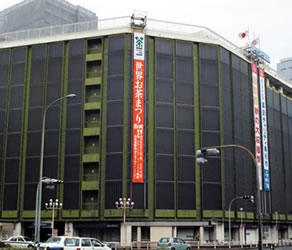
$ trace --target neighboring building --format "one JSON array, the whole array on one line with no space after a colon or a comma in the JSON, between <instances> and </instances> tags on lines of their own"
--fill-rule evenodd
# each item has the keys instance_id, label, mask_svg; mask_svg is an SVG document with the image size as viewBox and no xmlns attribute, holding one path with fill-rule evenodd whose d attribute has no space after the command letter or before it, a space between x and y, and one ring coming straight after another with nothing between
<instances>
[{"instance_id":1,"label":"neighboring building","mask_svg":"<svg viewBox=\"0 0 292 250\"><path fill-rule=\"evenodd\" d=\"M176 235L188 240L221 241L228 239L228 206L233 198L244 195L256 195L256 170L248 154L234 149L226 149L220 157L210 158L208 163L201 167L196 165L195 152L202 146L226 144L241 144L255 152L255 145L251 63L241 50L226 40L207 29L200 27L149 20L145 29L134 29L129 26L131 19L126 17L98 22L101 28L94 32L66 34L30 40L0 41L0 180L0 196L2 229L11 233L33 236L35 211L35 200L39 174L42 113L47 105L57 98L73 92L78 97L55 103L47 112L44 166L44 176L61 179L65 181L54 190L43 187L43 205L41 239L47 239L50 233L51 211L45 209L45 202L57 198L63 203L63 209L56 211L55 227L60 235L67 234L97 237L105 241L124 242L125 229L127 242L146 240L156 241L162 236ZM270 185L270 191L263 191L264 240L288 239L292 238L292 170L292 114L291 85L275 75L265 66L264 82L266 87L269 169L265 174L264 185ZM146 101L144 110L146 119L145 144L145 183L132 183L132 103L133 74L138 80L141 75L133 73L133 48L134 32L145 35L145 65ZM232 231L234 240L242 240L243 230L247 243L257 241L256 205L238 198L232 207ZM123 226L123 212L117 209L115 203L121 197L129 197L135 202L133 210L127 212L127 224ZM143 53L143 43L136 47Z\"/></svg>"},{"instance_id":2,"label":"neighboring building","mask_svg":"<svg viewBox=\"0 0 292 250\"><path fill-rule=\"evenodd\" d=\"M279 74L288 80L292 81L292 57L288 58L285 58L280 60L280 61L277 65L277 70Z\"/></svg>"},{"instance_id":3,"label":"neighboring building","mask_svg":"<svg viewBox=\"0 0 292 250\"><path fill-rule=\"evenodd\" d=\"M0 33L10 32L24 30L40 28L52 26L91 21L97 20L96 14L80 6L76 6L64 0L25 0L17 4L12 6L0 12Z\"/></svg>"}]
</instances>

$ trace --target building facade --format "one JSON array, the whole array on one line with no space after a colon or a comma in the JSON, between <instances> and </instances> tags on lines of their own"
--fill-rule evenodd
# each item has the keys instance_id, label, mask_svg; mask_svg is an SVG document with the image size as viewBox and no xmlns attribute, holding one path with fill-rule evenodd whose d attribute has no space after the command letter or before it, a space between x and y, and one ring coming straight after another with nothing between
<instances>
[{"instance_id":1,"label":"building facade","mask_svg":"<svg viewBox=\"0 0 292 250\"><path fill-rule=\"evenodd\" d=\"M277 69L278 73L287 79L291 81L292 81L292 59L291 57L289 58L285 58L280 60L280 61L277 65Z\"/></svg>"},{"instance_id":2,"label":"building facade","mask_svg":"<svg viewBox=\"0 0 292 250\"><path fill-rule=\"evenodd\" d=\"M64 180L64 183L48 189L43 183L41 239L45 240L50 234L51 211L45 209L45 202L58 198L64 206L55 213L55 227L60 235L64 234L96 237L109 242L155 241L164 236L178 236L187 240L224 241L228 240L228 207L232 199L244 195L256 195L256 178L257 172L249 155L236 149L225 149L219 157L209 158L207 164L200 166L196 164L195 151L202 147L229 144L240 144L255 152L255 141L252 73L251 62L242 53L220 41L203 34L183 33L152 29L150 25L143 30L133 30L128 24L123 27L98 30L94 32L48 37L36 40L3 41L0 45L0 165L0 190L2 234L24 234L33 237L34 227L36 190L39 178L42 114L46 106L58 98L73 93L78 96L54 104L48 111L46 119L44 165L44 176ZM258 66L265 68L264 81L266 98L270 191L263 188L261 192L264 240L290 239L292 226L292 197L291 193L292 163L292 112L291 87L280 78L271 74L267 66ZM144 80L145 84L144 183L132 182L133 128L132 124L133 90L133 42L135 32L145 34L145 61ZM232 204L231 213L232 240L257 241L257 229L256 206L247 200L238 199ZM116 208L115 202L124 197L134 201L134 208L126 212L126 226L123 222L123 211Z\"/></svg>"}]
</instances>

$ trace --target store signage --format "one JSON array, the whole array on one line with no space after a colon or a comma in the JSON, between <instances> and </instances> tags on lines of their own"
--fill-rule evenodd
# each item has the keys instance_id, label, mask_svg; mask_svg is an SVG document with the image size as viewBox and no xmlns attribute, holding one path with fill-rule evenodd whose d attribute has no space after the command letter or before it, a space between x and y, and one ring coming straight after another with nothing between
<instances>
[{"instance_id":1,"label":"store signage","mask_svg":"<svg viewBox=\"0 0 292 250\"><path fill-rule=\"evenodd\" d=\"M264 179L264 188L266 191L270 191L270 184L269 163L269 158L268 143L267 122L266 100L265 90L264 69L260 68L259 69L260 90L260 98L261 102L260 103L261 109L261 113L262 133L262 143L263 159Z\"/></svg>"},{"instance_id":2,"label":"store signage","mask_svg":"<svg viewBox=\"0 0 292 250\"><path fill-rule=\"evenodd\" d=\"M133 77L132 94L133 92L132 101L133 105L132 110L132 182L139 183L144 183L144 104L145 94L144 67L145 39L144 34L140 33L134 33L134 44L133 67Z\"/></svg>"},{"instance_id":3,"label":"store signage","mask_svg":"<svg viewBox=\"0 0 292 250\"><path fill-rule=\"evenodd\" d=\"M257 176L259 183L259 187L261 191L262 189L262 176L261 155L261 126L260 115L259 102L258 87L257 66L254 62L252 65L252 79L253 99L254 120L255 141L255 154L257 165Z\"/></svg>"}]
</instances>

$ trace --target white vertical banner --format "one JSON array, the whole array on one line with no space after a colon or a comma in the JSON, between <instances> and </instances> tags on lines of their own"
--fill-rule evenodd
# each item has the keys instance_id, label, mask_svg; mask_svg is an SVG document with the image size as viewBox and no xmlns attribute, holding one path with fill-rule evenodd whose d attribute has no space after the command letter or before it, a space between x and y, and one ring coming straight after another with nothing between
<instances>
[{"instance_id":1,"label":"white vertical banner","mask_svg":"<svg viewBox=\"0 0 292 250\"><path fill-rule=\"evenodd\" d=\"M261 68L259 68L260 91L261 116L262 130L262 143L263 159L264 179L264 188L266 191L270 191L270 183L269 164L269 156L268 143L267 122L266 100L266 96L265 92L266 90L265 85L264 74L264 70Z\"/></svg>"},{"instance_id":2,"label":"white vertical banner","mask_svg":"<svg viewBox=\"0 0 292 250\"><path fill-rule=\"evenodd\" d=\"M254 120L255 141L255 154L257 165L257 176L259 183L259 189L262 190L262 178L261 151L261 128L260 111L259 102L258 87L257 66L254 62L252 65L252 79L253 99Z\"/></svg>"}]
</instances>

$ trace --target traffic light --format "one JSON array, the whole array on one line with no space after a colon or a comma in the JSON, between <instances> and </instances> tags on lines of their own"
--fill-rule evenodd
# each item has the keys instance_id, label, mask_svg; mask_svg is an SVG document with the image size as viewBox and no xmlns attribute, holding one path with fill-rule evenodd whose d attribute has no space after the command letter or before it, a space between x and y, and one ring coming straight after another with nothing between
<instances>
[{"instance_id":1,"label":"traffic light","mask_svg":"<svg viewBox=\"0 0 292 250\"><path fill-rule=\"evenodd\" d=\"M220 152L219 150L215 148L210 148L212 149L208 149L198 150L196 152L196 163L200 165L203 165L207 163L209 161L205 158L207 157L212 156L217 156L221 153Z\"/></svg>"},{"instance_id":2,"label":"traffic light","mask_svg":"<svg viewBox=\"0 0 292 250\"><path fill-rule=\"evenodd\" d=\"M244 200L248 200L252 203L254 203L254 196L250 195L245 195L242 197Z\"/></svg>"}]
</instances>

